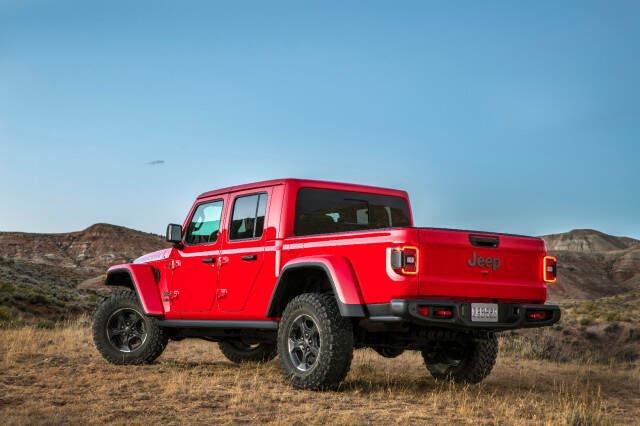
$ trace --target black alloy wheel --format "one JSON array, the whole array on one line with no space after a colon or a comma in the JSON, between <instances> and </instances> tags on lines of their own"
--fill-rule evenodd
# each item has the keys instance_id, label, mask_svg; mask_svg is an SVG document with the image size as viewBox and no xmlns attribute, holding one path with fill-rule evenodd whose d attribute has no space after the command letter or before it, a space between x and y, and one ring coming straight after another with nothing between
<instances>
[{"instance_id":1,"label":"black alloy wheel","mask_svg":"<svg viewBox=\"0 0 640 426\"><path fill-rule=\"evenodd\" d=\"M321 343L318 328L313 318L307 314L302 314L295 319L291 324L288 331L288 350L290 359L294 367L303 372L307 372L314 368L320 352Z\"/></svg>"},{"instance_id":2,"label":"black alloy wheel","mask_svg":"<svg viewBox=\"0 0 640 426\"><path fill-rule=\"evenodd\" d=\"M141 348L146 341L147 337L143 316L137 311L131 308L122 308L112 313L107 322L107 336L112 346L119 351L127 353L135 351Z\"/></svg>"}]
</instances>

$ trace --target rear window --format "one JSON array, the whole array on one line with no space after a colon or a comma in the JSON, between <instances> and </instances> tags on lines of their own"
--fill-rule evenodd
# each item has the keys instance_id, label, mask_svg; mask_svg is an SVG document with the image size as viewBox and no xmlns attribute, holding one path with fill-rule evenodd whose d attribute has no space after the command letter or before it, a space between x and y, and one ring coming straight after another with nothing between
<instances>
[{"instance_id":1,"label":"rear window","mask_svg":"<svg viewBox=\"0 0 640 426\"><path fill-rule=\"evenodd\" d=\"M408 207L404 198L365 193L312 188L304 188L298 191L296 204L295 235L299 236L373 229L410 226Z\"/></svg>"}]
</instances>

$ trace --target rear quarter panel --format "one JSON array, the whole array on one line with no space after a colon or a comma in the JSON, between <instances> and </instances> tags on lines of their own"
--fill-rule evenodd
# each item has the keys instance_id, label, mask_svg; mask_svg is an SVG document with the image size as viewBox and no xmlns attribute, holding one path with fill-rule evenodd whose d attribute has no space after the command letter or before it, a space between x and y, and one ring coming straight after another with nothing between
<instances>
[{"instance_id":1,"label":"rear quarter panel","mask_svg":"<svg viewBox=\"0 0 640 426\"><path fill-rule=\"evenodd\" d=\"M283 258L287 261L302 257L325 256L329 255L341 257L347 260L358 283L362 300L365 304L380 303L387 303L394 298L401 298L416 297L418 290L418 280L416 276L402 276L395 274L389 274L387 253L390 248L400 245L417 244L417 230L409 228L400 229L386 229L314 236L294 237L286 239L283 246Z\"/></svg>"}]
</instances>

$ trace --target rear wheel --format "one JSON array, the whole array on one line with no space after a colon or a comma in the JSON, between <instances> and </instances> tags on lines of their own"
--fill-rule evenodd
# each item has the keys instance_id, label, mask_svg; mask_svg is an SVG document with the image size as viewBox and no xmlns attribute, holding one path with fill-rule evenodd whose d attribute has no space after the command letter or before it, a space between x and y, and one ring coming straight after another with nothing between
<instances>
[{"instance_id":1,"label":"rear wheel","mask_svg":"<svg viewBox=\"0 0 640 426\"><path fill-rule=\"evenodd\" d=\"M219 342L219 348L223 355L229 360L235 363L256 362L267 362L273 359L277 354L276 344L263 343L250 344L240 340L229 340L227 341Z\"/></svg>"},{"instance_id":2,"label":"rear wheel","mask_svg":"<svg viewBox=\"0 0 640 426\"><path fill-rule=\"evenodd\" d=\"M168 342L168 337L162 328L158 326L156 319L145 315L136 294L130 290L115 290L112 295L101 304L96 311L92 328L94 342L97 349L106 360L114 364L143 364L152 362L161 355Z\"/></svg>"},{"instance_id":3,"label":"rear wheel","mask_svg":"<svg viewBox=\"0 0 640 426\"><path fill-rule=\"evenodd\" d=\"M352 361L354 341L351 320L341 317L335 298L329 294L307 293L296 297L288 304L281 319L278 332L278 351L283 375L297 388L314 390L333 389L346 377Z\"/></svg>"},{"instance_id":4,"label":"rear wheel","mask_svg":"<svg viewBox=\"0 0 640 426\"><path fill-rule=\"evenodd\" d=\"M498 352L498 343L495 335L485 339L464 338L449 342L438 342L435 347L421 351L427 368L434 379L451 380L458 383L479 383L490 374L495 364Z\"/></svg>"}]
</instances>

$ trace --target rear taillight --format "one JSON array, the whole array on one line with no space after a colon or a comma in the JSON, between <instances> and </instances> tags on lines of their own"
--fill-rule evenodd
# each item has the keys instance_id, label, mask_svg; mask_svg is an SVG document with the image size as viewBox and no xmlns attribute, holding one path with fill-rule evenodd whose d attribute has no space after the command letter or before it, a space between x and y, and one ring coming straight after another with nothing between
<instances>
[{"instance_id":1,"label":"rear taillight","mask_svg":"<svg viewBox=\"0 0 640 426\"><path fill-rule=\"evenodd\" d=\"M553 256L545 256L543 259L543 278L545 282L551 283L556 282L557 278L557 259Z\"/></svg>"},{"instance_id":2,"label":"rear taillight","mask_svg":"<svg viewBox=\"0 0 640 426\"><path fill-rule=\"evenodd\" d=\"M451 309L447 308L440 308L433 311L434 316L438 317L449 318L453 317L453 312Z\"/></svg>"},{"instance_id":3,"label":"rear taillight","mask_svg":"<svg viewBox=\"0 0 640 426\"><path fill-rule=\"evenodd\" d=\"M405 246L392 249L391 254L391 267L396 273L408 275L413 275L418 273L418 248L411 246Z\"/></svg>"},{"instance_id":4,"label":"rear taillight","mask_svg":"<svg viewBox=\"0 0 640 426\"><path fill-rule=\"evenodd\" d=\"M550 312L546 311L531 311L527 313L527 318L531 320L535 320L539 321L548 319L550 316Z\"/></svg>"}]
</instances>

